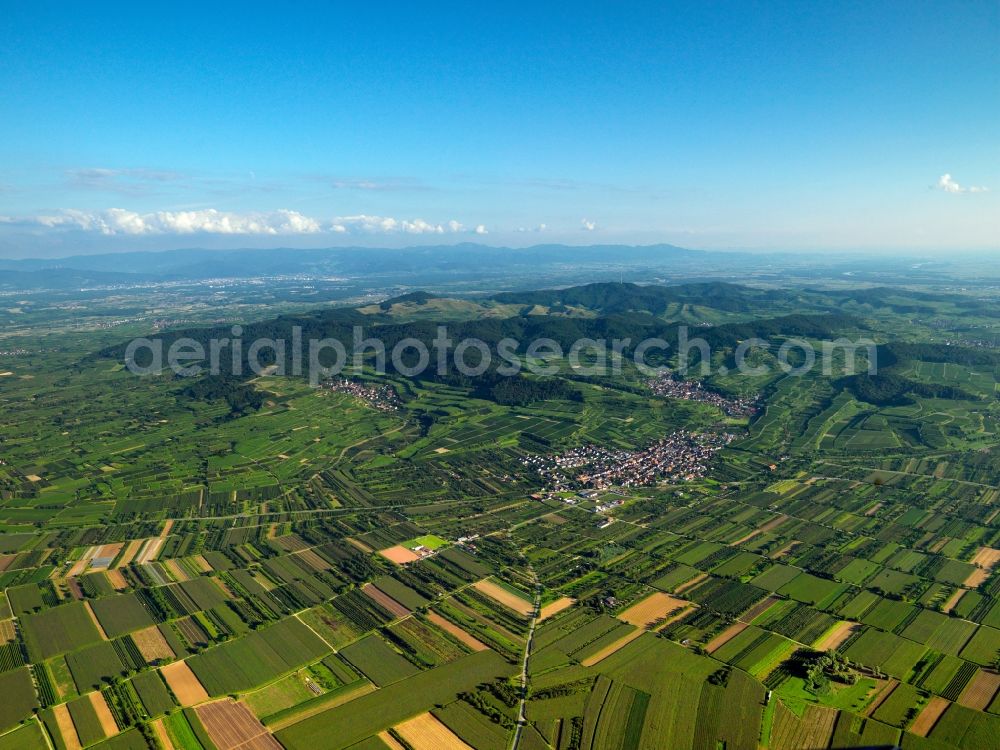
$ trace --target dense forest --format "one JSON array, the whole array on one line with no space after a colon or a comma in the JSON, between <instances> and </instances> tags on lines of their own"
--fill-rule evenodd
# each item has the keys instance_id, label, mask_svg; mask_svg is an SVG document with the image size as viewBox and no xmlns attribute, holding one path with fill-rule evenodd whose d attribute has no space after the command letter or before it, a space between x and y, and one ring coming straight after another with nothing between
<instances>
[{"instance_id":1,"label":"dense forest","mask_svg":"<svg viewBox=\"0 0 1000 750\"><path fill-rule=\"evenodd\" d=\"M590 305L597 309L618 310L593 317L538 315L492 318L450 323L446 331L452 347L461 340L476 339L484 343L494 355L484 374L471 378L458 372L450 355L444 372L431 365L419 377L464 387L484 398L503 404L523 404L548 398L574 398L575 388L560 378L499 377L496 369L506 363L496 355L501 340L516 341L515 355L524 356L530 343L547 338L566 351L582 340L604 341L609 347L619 339L623 355L629 358L644 339L663 339L669 346L664 350L654 346L647 354L646 363L657 367L675 362L684 337L706 341L712 352L726 355L729 360L739 343L755 337L777 343L785 338L832 339L863 328L865 324L851 316L837 313L795 314L745 322L699 327L692 331L677 323L668 322L652 313L671 301L702 299L711 293L714 305L722 304L742 308L751 296L762 293L732 284L691 284L674 287L642 287L631 284L594 284L562 290L498 295L497 299L544 300L557 303ZM252 371L248 364L249 341L264 339L286 342L284 347L263 346L254 362L263 368L282 360L286 373L297 374L293 330L299 328L304 347L299 365L308 361L308 341L330 339L341 342L351 364L356 350L370 362L384 346L386 370L392 370L391 352L402 343L402 365L410 369L419 361L415 349L404 342L418 340L434 355L440 325L433 321L399 322L386 314L366 315L352 308L331 308L252 323L243 328L243 374ZM235 414L259 407L259 394L233 377L205 379L184 389L190 398L226 398ZM233 338L229 327L166 331L153 338L166 350L181 338L193 339L209 351L209 341ZM96 356L120 359L125 355L126 343L101 350ZM318 358L324 368L335 363L337 354L328 346ZM476 348L467 349L463 361L473 369L479 362ZM430 297L424 292L414 292L394 299L419 302ZM692 343L688 353L692 367L700 361L701 349ZM372 340L358 345L356 338Z\"/></svg>"},{"instance_id":2,"label":"dense forest","mask_svg":"<svg viewBox=\"0 0 1000 750\"><path fill-rule=\"evenodd\" d=\"M751 302L759 303L774 296L786 296L780 292L776 293L728 283L696 283L671 286L643 286L632 283L594 283L570 288L496 294L492 299L502 303L559 307L574 306L607 313L644 312L656 315L662 315L671 304L703 304L710 299L713 308L730 312L747 312L751 310Z\"/></svg>"},{"instance_id":3,"label":"dense forest","mask_svg":"<svg viewBox=\"0 0 1000 750\"><path fill-rule=\"evenodd\" d=\"M957 387L953 386L920 383L894 373L872 375L865 373L844 378L842 384L859 400L879 406L887 406L904 405L912 403L911 395L929 398L974 400L976 397Z\"/></svg>"},{"instance_id":4,"label":"dense forest","mask_svg":"<svg viewBox=\"0 0 1000 750\"><path fill-rule=\"evenodd\" d=\"M210 375L202 377L192 382L180 391L180 395L185 398L206 401L212 401L225 400L229 406L231 415L241 415L251 411L259 410L264 402L263 394L250 385L232 377Z\"/></svg>"}]
</instances>

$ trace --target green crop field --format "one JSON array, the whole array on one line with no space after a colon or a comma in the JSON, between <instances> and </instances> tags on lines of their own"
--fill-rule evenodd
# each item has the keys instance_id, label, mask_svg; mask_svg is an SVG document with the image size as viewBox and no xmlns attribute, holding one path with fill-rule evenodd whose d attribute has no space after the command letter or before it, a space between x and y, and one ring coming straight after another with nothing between
<instances>
[{"instance_id":1,"label":"green crop field","mask_svg":"<svg viewBox=\"0 0 1000 750\"><path fill-rule=\"evenodd\" d=\"M100 640L100 636L84 605L80 603L75 602L66 605L45 610L37 614L29 614L20 618L26 646L32 656L39 659L44 659Z\"/></svg>"},{"instance_id":2,"label":"green crop field","mask_svg":"<svg viewBox=\"0 0 1000 750\"><path fill-rule=\"evenodd\" d=\"M4 695L4 699L0 705L0 731L11 728L29 715L39 704L32 683L29 667L21 667L0 674L0 695Z\"/></svg>"},{"instance_id":3,"label":"green crop field","mask_svg":"<svg viewBox=\"0 0 1000 750\"><path fill-rule=\"evenodd\" d=\"M323 656L329 650L325 643L306 626L293 617L253 633L230 641L215 649L211 649L190 659L188 665L212 696L246 690L272 680L284 673Z\"/></svg>"},{"instance_id":4,"label":"green crop field","mask_svg":"<svg viewBox=\"0 0 1000 750\"><path fill-rule=\"evenodd\" d=\"M85 746L94 744L98 741L104 739L105 735L99 718L89 697L85 696L67 703L67 707L80 742Z\"/></svg>"},{"instance_id":5,"label":"green crop field","mask_svg":"<svg viewBox=\"0 0 1000 750\"><path fill-rule=\"evenodd\" d=\"M378 637L371 635L341 650L340 655L375 684L381 687L416 674L420 670Z\"/></svg>"},{"instance_id":6,"label":"green crop field","mask_svg":"<svg viewBox=\"0 0 1000 750\"><path fill-rule=\"evenodd\" d=\"M94 612L104 631L109 637L113 637L152 625L153 621L134 593L125 595L96 599L91 605Z\"/></svg>"},{"instance_id":7,"label":"green crop field","mask_svg":"<svg viewBox=\"0 0 1000 750\"><path fill-rule=\"evenodd\" d=\"M473 688L478 684L509 673L512 668L491 652L483 652L465 657L450 664L420 673L344 705L303 720L276 734L278 738L288 749L305 748L332 741L331 750L347 747L416 713L453 700L459 692ZM331 727L337 728L335 737L331 737Z\"/></svg>"}]
</instances>

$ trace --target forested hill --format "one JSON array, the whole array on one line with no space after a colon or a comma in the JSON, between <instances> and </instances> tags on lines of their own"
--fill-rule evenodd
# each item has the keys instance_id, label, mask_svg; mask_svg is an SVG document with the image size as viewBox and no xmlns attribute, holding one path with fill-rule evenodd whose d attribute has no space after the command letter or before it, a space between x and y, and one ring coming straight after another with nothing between
<instances>
[{"instance_id":1,"label":"forested hill","mask_svg":"<svg viewBox=\"0 0 1000 750\"><path fill-rule=\"evenodd\" d=\"M1000 351L934 343L891 342L878 347L879 367L890 367L900 362L912 360L941 363L949 363L968 366L1000 366Z\"/></svg>"},{"instance_id":2,"label":"forested hill","mask_svg":"<svg viewBox=\"0 0 1000 750\"><path fill-rule=\"evenodd\" d=\"M554 340L566 350L579 339L629 339L623 350L627 355L643 338L662 338L673 345L679 340L681 324L664 321L647 312L628 312L588 318L539 315L481 319L448 323L447 334L454 342L466 338L476 338L495 348L500 340L508 338L521 342L522 348L534 340L545 338ZM438 321L425 321L400 323L387 316L365 315L354 309L333 308L300 315L289 315L245 325L241 337L245 341L261 338L292 340L293 327L301 328L302 340L333 339L340 341L349 353L353 350L354 326L361 326L365 336L375 336L390 350L403 339L414 338L429 346L438 333ZM859 320L849 315L835 314L798 314L698 328L688 336L703 338L713 349L726 350L749 338L794 337L820 338L836 337L864 327ZM167 331L151 338L164 342L164 349L179 338L191 338L207 346L209 340L232 337L229 326ZM127 341L97 352L98 357L121 359L124 355ZM262 359L271 350L264 350Z\"/></svg>"},{"instance_id":3,"label":"forested hill","mask_svg":"<svg viewBox=\"0 0 1000 750\"><path fill-rule=\"evenodd\" d=\"M710 282L666 286L640 285L632 283L596 283L560 289L502 293L492 296L495 301L505 304L539 305L553 308L573 306L605 313L644 312L660 316L673 304L689 304L702 305L728 312L750 312L755 303L759 305L769 301L788 300L789 292L774 290L763 290L730 283Z\"/></svg>"}]
</instances>

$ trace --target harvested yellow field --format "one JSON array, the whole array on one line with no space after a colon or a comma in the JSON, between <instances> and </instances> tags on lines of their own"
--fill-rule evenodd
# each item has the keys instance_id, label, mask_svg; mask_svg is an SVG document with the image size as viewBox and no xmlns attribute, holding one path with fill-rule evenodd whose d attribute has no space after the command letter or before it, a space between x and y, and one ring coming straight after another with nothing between
<instances>
[{"instance_id":1,"label":"harvested yellow field","mask_svg":"<svg viewBox=\"0 0 1000 750\"><path fill-rule=\"evenodd\" d=\"M488 646L477 639L469 633L455 624L433 611L429 611L426 616L429 621L440 628L453 636L462 643L474 651L480 651L487 650Z\"/></svg>"},{"instance_id":2,"label":"harvested yellow field","mask_svg":"<svg viewBox=\"0 0 1000 750\"><path fill-rule=\"evenodd\" d=\"M943 698L938 696L932 696L911 726L908 731L922 737L926 737L943 714L950 705L950 702Z\"/></svg>"},{"instance_id":3,"label":"harvested yellow field","mask_svg":"<svg viewBox=\"0 0 1000 750\"><path fill-rule=\"evenodd\" d=\"M112 569L105 571L105 575L112 587L118 591L122 591L130 587L123 574L119 569Z\"/></svg>"},{"instance_id":4,"label":"harvested yellow field","mask_svg":"<svg viewBox=\"0 0 1000 750\"><path fill-rule=\"evenodd\" d=\"M80 750L81 746L74 723L65 703L53 707L53 713L66 750Z\"/></svg>"},{"instance_id":5,"label":"harvested yellow field","mask_svg":"<svg viewBox=\"0 0 1000 750\"><path fill-rule=\"evenodd\" d=\"M184 661L178 661L160 668L160 672L182 707L188 707L207 700L209 696L195 675Z\"/></svg>"},{"instance_id":6,"label":"harvested yellow field","mask_svg":"<svg viewBox=\"0 0 1000 750\"><path fill-rule=\"evenodd\" d=\"M187 572L183 569L178 560L174 559L168 559L162 563L176 582L183 582L191 579Z\"/></svg>"},{"instance_id":7,"label":"harvested yellow field","mask_svg":"<svg viewBox=\"0 0 1000 750\"><path fill-rule=\"evenodd\" d=\"M96 615L91 607L90 602L84 602L85 608L98 632L103 640L108 640L108 637Z\"/></svg>"},{"instance_id":8,"label":"harvested yellow field","mask_svg":"<svg viewBox=\"0 0 1000 750\"><path fill-rule=\"evenodd\" d=\"M205 556L198 554L200 555L195 555L189 558L194 566L202 573L209 573L213 572L213 568L204 557Z\"/></svg>"},{"instance_id":9,"label":"harvested yellow field","mask_svg":"<svg viewBox=\"0 0 1000 750\"><path fill-rule=\"evenodd\" d=\"M635 640L646 632L641 629L637 629L603 648L597 652L587 657L580 662L582 666L587 667L593 666Z\"/></svg>"},{"instance_id":10,"label":"harvested yellow field","mask_svg":"<svg viewBox=\"0 0 1000 750\"><path fill-rule=\"evenodd\" d=\"M675 611L670 615L659 625L654 628L655 631L661 631L671 624L683 618L691 611L697 607L697 605L690 603L688 607L683 607Z\"/></svg>"},{"instance_id":11,"label":"harvested yellow field","mask_svg":"<svg viewBox=\"0 0 1000 750\"><path fill-rule=\"evenodd\" d=\"M706 644L705 649L709 654L713 653L735 637L749 626L748 623L738 621L734 623L713 638Z\"/></svg>"},{"instance_id":12,"label":"harvested yellow field","mask_svg":"<svg viewBox=\"0 0 1000 750\"><path fill-rule=\"evenodd\" d=\"M975 568L963 582L963 585L971 589L977 588L988 580L991 574L992 573L988 570L980 568Z\"/></svg>"},{"instance_id":13,"label":"harvested yellow field","mask_svg":"<svg viewBox=\"0 0 1000 750\"><path fill-rule=\"evenodd\" d=\"M946 613L950 613L962 598L967 590L958 588L951 596L943 606L942 611Z\"/></svg>"},{"instance_id":14,"label":"harvested yellow field","mask_svg":"<svg viewBox=\"0 0 1000 750\"><path fill-rule=\"evenodd\" d=\"M983 546L977 553L971 562L976 565L984 568L991 569L1000 561L1000 549L996 549Z\"/></svg>"},{"instance_id":15,"label":"harvested yellow field","mask_svg":"<svg viewBox=\"0 0 1000 750\"><path fill-rule=\"evenodd\" d=\"M563 597L543 606L540 610L538 620L540 622L559 613L572 606L575 602L574 598L567 597Z\"/></svg>"},{"instance_id":16,"label":"harvested yellow field","mask_svg":"<svg viewBox=\"0 0 1000 750\"><path fill-rule=\"evenodd\" d=\"M930 546L929 551L936 554L940 552L952 539L949 537L942 537L935 542ZM924 540L928 540L934 537L934 535L930 533L925 535Z\"/></svg>"},{"instance_id":17,"label":"harvested yellow field","mask_svg":"<svg viewBox=\"0 0 1000 750\"><path fill-rule=\"evenodd\" d=\"M12 620L0 621L0 646L14 640L16 634L14 624Z\"/></svg>"},{"instance_id":18,"label":"harvested yellow field","mask_svg":"<svg viewBox=\"0 0 1000 750\"><path fill-rule=\"evenodd\" d=\"M135 561L138 564L143 564L155 560L159 553L164 543L163 538L154 538L146 540L141 551Z\"/></svg>"},{"instance_id":19,"label":"harvested yellow field","mask_svg":"<svg viewBox=\"0 0 1000 750\"><path fill-rule=\"evenodd\" d=\"M859 626L855 623L847 621L841 621L815 642L813 648L819 651L826 651L833 650L837 648L846 641Z\"/></svg>"},{"instance_id":20,"label":"harvested yellow field","mask_svg":"<svg viewBox=\"0 0 1000 750\"><path fill-rule=\"evenodd\" d=\"M346 537L346 541L362 551L362 552L369 553L376 551L373 548L363 542L352 537Z\"/></svg>"},{"instance_id":21,"label":"harvested yellow field","mask_svg":"<svg viewBox=\"0 0 1000 750\"><path fill-rule=\"evenodd\" d=\"M870 716L886 701L899 685L899 681L894 678L891 678L884 682L877 680L876 682L882 684L875 697L869 705L862 711L863 715Z\"/></svg>"},{"instance_id":22,"label":"harvested yellow field","mask_svg":"<svg viewBox=\"0 0 1000 750\"><path fill-rule=\"evenodd\" d=\"M655 592L639 602L629 607L617 615L619 619L642 628L648 628L667 617L674 612L685 607L690 603L685 600L679 599L662 592Z\"/></svg>"},{"instance_id":23,"label":"harvested yellow field","mask_svg":"<svg viewBox=\"0 0 1000 750\"><path fill-rule=\"evenodd\" d=\"M158 627L154 625L140 631L132 633L131 637L145 660L151 664L159 660L166 660L173 659L175 655Z\"/></svg>"},{"instance_id":24,"label":"harvested yellow field","mask_svg":"<svg viewBox=\"0 0 1000 750\"><path fill-rule=\"evenodd\" d=\"M693 578L677 587L674 591L675 594L680 594L696 586L708 578L708 573L700 573Z\"/></svg>"},{"instance_id":25,"label":"harvested yellow field","mask_svg":"<svg viewBox=\"0 0 1000 750\"><path fill-rule=\"evenodd\" d=\"M744 543L753 539L763 532L759 529L755 529L736 540L730 543L729 546L738 546Z\"/></svg>"},{"instance_id":26,"label":"harvested yellow field","mask_svg":"<svg viewBox=\"0 0 1000 750\"><path fill-rule=\"evenodd\" d=\"M93 546L88 548L81 558L77 560L67 573L67 577L76 577L83 574L89 566L90 562L96 554L99 548L98 546Z\"/></svg>"},{"instance_id":27,"label":"harvested yellow field","mask_svg":"<svg viewBox=\"0 0 1000 750\"><path fill-rule=\"evenodd\" d=\"M992 570L1000 559L1000 550L983 546L977 553L971 561L977 568L973 570L964 582L964 586L971 589L977 588L990 577Z\"/></svg>"},{"instance_id":28,"label":"harvested yellow field","mask_svg":"<svg viewBox=\"0 0 1000 750\"><path fill-rule=\"evenodd\" d=\"M473 584L473 587L487 596L510 609L526 617L530 617L534 611L534 604L517 595L505 588L487 579L484 579Z\"/></svg>"},{"instance_id":29,"label":"harvested yellow field","mask_svg":"<svg viewBox=\"0 0 1000 750\"><path fill-rule=\"evenodd\" d=\"M788 520L789 516L781 514L763 524L734 542L730 543L730 546L738 546L754 538L759 535L772 530L776 528Z\"/></svg>"},{"instance_id":30,"label":"harvested yellow field","mask_svg":"<svg viewBox=\"0 0 1000 750\"><path fill-rule=\"evenodd\" d=\"M176 750L170 738L162 719L162 718L149 723L161 746L165 750Z\"/></svg>"},{"instance_id":31,"label":"harvested yellow field","mask_svg":"<svg viewBox=\"0 0 1000 750\"><path fill-rule=\"evenodd\" d=\"M798 546L800 542L793 540L775 552L770 554L769 557L774 560L780 559L790 553L792 549Z\"/></svg>"},{"instance_id":32,"label":"harvested yellow field","mask_svg":"<svg viewBox=\"0 0 1000 750\"><path fill-rule=\"evenodd\" d=\"M145 541L140 539L141 540L133 540L129 542L115 567L120 568L124 567L131 563L134 558Z\"/></svg>"},{"instance_id":33,"label":"harvested yellow field","mask_svg":"<svg viewBox=\"0 0 1000 750\"><path fill-rule=\"evenodd\" d=\"M106 738L116 735L120 731L112 713L103 696L100 691L91 692L89 696L90 701L99 720Z\"/></svg>"},{"instance_id":34,"label":"harvested yellow field","mask_svg":"<svg viewBox=\"0 0 1000 750\"><path fill-rule=\"evenodd\" d=\"M425 713L393 727L400 737L415 750L475 750L463 741L446 726L430 713Z\"/></svg>"}]
</instances>

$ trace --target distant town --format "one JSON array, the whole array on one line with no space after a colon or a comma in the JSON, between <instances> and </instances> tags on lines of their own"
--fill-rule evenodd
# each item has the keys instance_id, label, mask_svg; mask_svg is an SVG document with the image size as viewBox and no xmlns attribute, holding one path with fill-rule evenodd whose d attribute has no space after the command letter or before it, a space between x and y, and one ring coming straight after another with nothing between
<instances>
[{"instance_id":1,"label":"distant town","mask_svg":"<svg viewBox=\"0 0 1000 750\"><path fill-rule=\"evenodd\" d=\"M558 454L543 456L531 456L522 460L522 464L537 471L551 490L603 489L614 486L623 487L649 486L665 480L691 480L703 477L714 454L738 437L730 433L698 434L681 431L659 440L641 450L610 449L594 445L577 447Z\"/></svg>"},{"instance_id":2,"label":"distant town","mask_svg":"<svg viewBox=\"0 0 1000 750\"><path fill-rule=\"evenodd\" d=\"M707 403L715 406L722 410L727 416L737 418L748 418L756 414L759 408L759 396L727 397L704 387L700 381L679 379L669 374L651 380L648 384L653 393L663 397Z\"/></svg>"},{"instance_id":3,"label":"distant town","mask_svg":"<svg viewBox=\"0 0 1000 750\"><path fill-rule=\"evenodd\" d=\"M363 400L374 408L384 411L397 411L400 407L401 403L398 395L391 385L373 385L343 378L335 378L323 382L320 387L333 392L347 393Z\"/></svg>"}]
</instances>

